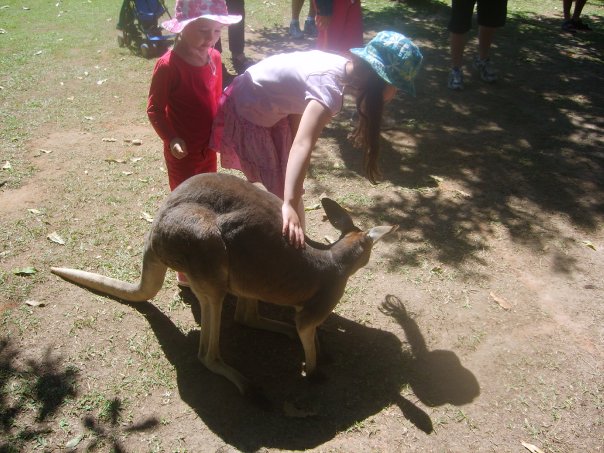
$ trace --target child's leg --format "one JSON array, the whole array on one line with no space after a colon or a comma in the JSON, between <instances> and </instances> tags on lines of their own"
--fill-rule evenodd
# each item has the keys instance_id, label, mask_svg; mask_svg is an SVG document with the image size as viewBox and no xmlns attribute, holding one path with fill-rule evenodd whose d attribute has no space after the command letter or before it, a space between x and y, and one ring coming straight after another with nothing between
<instances>
[{"instance_id":1,"label":"child's leg","mask_svg":"<svg viewBox=\"0 0 604 453\"><path fill-rule=\"evenodd\" d=\"M170 190L174 190L179 185L187 179L197 174L215 172L217 171L217 160L216 153L212 150L207 149L203 152L197 151L190 151L188 155L182 159L177 159L170 153L169 146L164 146L164 155L168 174Z\"/></svg>"}]
</instances>

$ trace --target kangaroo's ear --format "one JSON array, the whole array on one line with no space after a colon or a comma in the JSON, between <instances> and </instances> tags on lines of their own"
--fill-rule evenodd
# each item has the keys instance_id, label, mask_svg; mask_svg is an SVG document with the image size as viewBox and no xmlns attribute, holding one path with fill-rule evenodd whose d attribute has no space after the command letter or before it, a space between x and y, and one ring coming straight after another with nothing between
<instances>
[{"instance_id":1,"label":"kangaroo's ear","mask_svg":"<svg viewBox=\"0 0 604 453\"><path fill-rule=\"evenodd\" d=\"M372 240L374 244L380 240L383 237L397 230L398 230L398 224L394 226L379 226L371 228L367 233L367 234Z\"/></svg>"},{"instance_id":2,"label":"kangaroo's ear","mask_svg":"<svg viewBox=\"0 0 604 453\"><path fill-rule=\"evenodd\" d=\"M321 202L328 219L333 226L344 234L354 230L359 230L354 225L352 219L345 209L341 207L338 203L328 198L323 198Z\"/></svg>"}]
</instances>

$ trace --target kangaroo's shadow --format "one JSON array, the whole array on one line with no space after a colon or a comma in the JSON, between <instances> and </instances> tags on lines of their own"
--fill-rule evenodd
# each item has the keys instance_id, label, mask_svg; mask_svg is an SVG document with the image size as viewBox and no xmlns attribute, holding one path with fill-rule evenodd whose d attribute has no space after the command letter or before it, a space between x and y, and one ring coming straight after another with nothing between
<instances>
[{"instance_id":1,"label":"kangaroo's shadow","mask_svg":"<svg viewBox=\"0 0 604 453\"><path fill-rule=\"evenodd\" d=\"M322 355L331 357L329 362L319 364L327 379L317 384L309 384L301 377L300 366L303 360L303 352L298 340L291 340L279 334L246 328L233 322L234 300L227 301L224 308L221 341L221 350L224 361L233 366L260 387L272 405L272 410L264 410L241 396L233 384L223 378L208 371L197 359L199 331L184 335L169 318L151 303L128 304L146 317L166 356L177 372L177 383L181 399L193 409L210 429L227 443L243 451L255 451L262 447L295 450L313 448L333 438L336 434L353 426L393 404L398 405L407 419L424 432L432 433L432 421L424 411L400 395L401 388L408 382L410 360L402 350L400 340L391 333L361 325L332 314L324 324L320 332ZM198 306L194 296L190 295L192 308Z\"/></svg>"}]
</instances>

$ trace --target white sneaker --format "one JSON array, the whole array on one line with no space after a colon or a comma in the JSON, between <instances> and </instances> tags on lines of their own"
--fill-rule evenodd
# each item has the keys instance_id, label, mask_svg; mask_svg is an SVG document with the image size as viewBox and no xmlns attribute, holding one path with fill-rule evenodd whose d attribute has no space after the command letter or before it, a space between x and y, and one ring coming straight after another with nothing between
<instances>
[{"instance_id":1,"label":"white sneaker","mask_svg":"<svg viewBox=\"0 0 604 453\"><path fill-rule=\"evenodd\" d=\"M448 82L447 85L449 89L454 90L463 90L464 86L463 77L463 73L461 68L452 68L448 78Z\"/></svg>"},{"instance_id":2,"label":"white sneaker","mask_svg":"<svg viewBox=\"0 0 604 453\"><path fill-rule=\"evenodd\" d=\"M298 40L304 38L304 34L300 27L299 21L295 21L293 19L290 23L289 31L289 35L294 39Z\"/></svg>"},{"instance_id":3,"label":"white sneaker","mask_svg":"<svg viewBox=\"0 0 604 453\"><path fill-rule=\"evenodd\" d=\"M489 58L481 59L477 56L475 56L473 64L474 68L479 72L482 80L488 83L493 83L497 81L498 77L498 72L494 69L492 64Z\"/></svg>"},{"instance_id":4,"label":"white sneaker","mask_svg":"<svg viewBox=\"0 0 604 453\"><path fill-rule=\"evenodd\" d=\"M305 20L304 27L304 34L305 34L310 37L317 37L318 35L318 31L316 26L315 19L311 17L309 17Z\"/></svg>"}]
</instances>

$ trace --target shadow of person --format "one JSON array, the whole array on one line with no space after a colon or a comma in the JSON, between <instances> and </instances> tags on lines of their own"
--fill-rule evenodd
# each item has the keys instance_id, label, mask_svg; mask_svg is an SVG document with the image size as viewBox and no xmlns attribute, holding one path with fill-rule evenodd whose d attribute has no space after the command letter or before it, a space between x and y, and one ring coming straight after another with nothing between
<instances>
[{"instance_id":1,"label":"shadow of person","mask_svg":"<svg viewBox=\"0 0 604 453\"><path fill-rule=\"evenodd\" d=\"M178 391L181 399L195 411L207 427L227 443L243 451L255 451L262 448L301 450L317 447L331 439L338 433L358 424L392 404L397 404L409 421L425 432L432 432L432 424L428 415L421 409L400 396L401 389L406 383L407 356L403 354L400 340L391 333L365 326L332 314L324 324L320 333L323 349L332 360L321 364L326 379L318 384L309 383L301 377L302 349L298 339L292 340L282 335L241 326L233 321L235 301L227 300L224 305L221 340L221 352L224 360L261 387L266 397L272 404L272 410L266 411L241 396L235 386L224 378L210 372L197 361L199 330L184 335L169 318L151 303L127 304L145 316L155 334L164 353L176 370ZM192 293L190 302L193 309L197 304Z\"/></svg>"},{"instance_id":2,"label":"shadow of person","mask_svg":"<svg viewBox=\"0 0 604 453\"><path fill-rule=\"evenodd\" d=\"M409 376L409 383L415 394L421 402L430 407L434 407L449 404L458 406L472 402L480 393L480 387L476 378L468 369L464 368L454 352L446 350L429 350L417 324L407 313L403 304L396 296L388 295L380 308L383 313L392 317L399 323L404 330L411 349L412 357L411 372Z\"/></svg>"}]
</instances>

